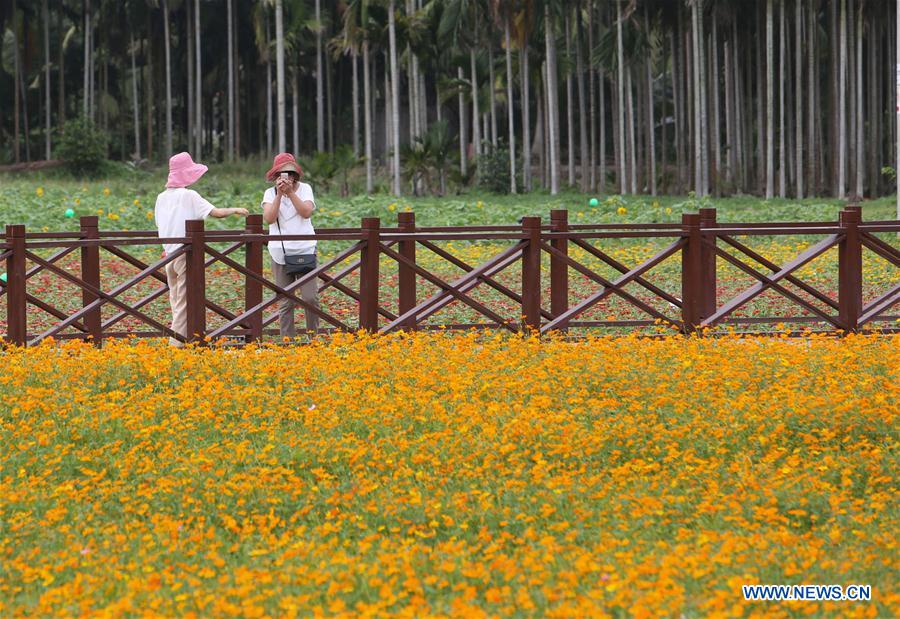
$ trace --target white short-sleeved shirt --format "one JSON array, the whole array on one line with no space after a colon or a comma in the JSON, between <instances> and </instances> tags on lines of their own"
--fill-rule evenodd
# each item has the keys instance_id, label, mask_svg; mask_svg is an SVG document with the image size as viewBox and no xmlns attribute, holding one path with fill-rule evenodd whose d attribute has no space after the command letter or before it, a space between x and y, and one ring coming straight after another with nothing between
<instances>
[{"instance_id":1,"label":"white short-sleeved shirt","mask_svg":"<svg viewBox=\"0 0 900 619\"><path fill-rule=\"evenodd\" d=\"M300 216L289 197L282 196L278 212L277 222L270 224L269 231L270 235L311 235L315 233L311 219ZM316 240L295 240L291 241L283 241L269 241L268 248L272 259L279 264L284 264L284 254L286 249L288 254L311 254L316 252ZM297 195L301 201L311 201L315 210L315 203L312 189L310 185L300 182L297 191ZM276 193L275 188L271 187L265 192L262 204L274 202Z\"/></svg>"},{"instance_id":2,"label":"white short-sleeved shirt","mask_svg":"<svg viewBox=\"0 0 900 619\"><path fill-rule=\"evenodd\" d=\"M155 218L160 238L185 237L185 221L193 219L206 219L215 207L195 191L187 188L169 188L158 195L155 206ZM163 245L166 254L170 254L180 247L180 243Z\"/></svg>"}]
</instances>

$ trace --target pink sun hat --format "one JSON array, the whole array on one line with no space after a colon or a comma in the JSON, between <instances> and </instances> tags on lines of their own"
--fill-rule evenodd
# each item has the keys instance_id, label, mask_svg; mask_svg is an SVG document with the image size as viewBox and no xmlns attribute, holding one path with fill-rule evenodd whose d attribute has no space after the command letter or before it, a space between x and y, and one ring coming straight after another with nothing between
<instances>
[{"instance_id":1,"label":"pink sun hat","mask_svg":"<svg viewBox=\"0 0 900 619\"><path fill-rule=\"evenodd\" d=\"M172 156L169 160L169 173L166 188L181 188L189 186L198 181L208 169L206 165L195 163L188 152L182 152Z\"/></svg>"}]
</instances>

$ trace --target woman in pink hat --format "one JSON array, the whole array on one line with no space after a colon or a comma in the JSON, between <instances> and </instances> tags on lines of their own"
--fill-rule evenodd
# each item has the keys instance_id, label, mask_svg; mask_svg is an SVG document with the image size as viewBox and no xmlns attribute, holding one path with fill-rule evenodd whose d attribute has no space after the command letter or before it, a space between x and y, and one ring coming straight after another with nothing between
<instances>
[{"instance_id":1,"label":"woman in pink hat","mask_svg":"<svg viewBox=\"0 0 900 619\"><path fill-rule=\"evenodd\" d=\"M316 207L312 189L308 184L299 181L304 173L291 153L280 153L274 159L273 164L265 178L274 185L265 192L262 202L263 218L270 226L270 235L311 235L315 233L311 220L312 214ZM313 270L316 265L316 240L284 241L273 241L268 243L273 274L277 285L284 288ZM294 308L296 304L288 299L282 299L279 304L279 329L282 337L295 337ZM302 300L319 309L317 278L313 278L299 286ZM319 328L319 317L317 313L306 309L305 313L307 330L314 332Z\"/></svg>"},{"instance_id":2,"label":"woman in pink hat","mask_svg":"<svg viewBox=\"0 0 900 619\"><path fill-rule=\"evenodd\" d=\"M185 222L190 219L205 219L209 216L220 218L232 215L249 215L248 209L242 208L219 208L215 207L193 190L186 188L198 180L208 170L207 166L194 162L188 152L182 152L171 157L169 161L169 173L165 191L158 195L155 206L155 218L160 238L177 238L185 236ZM173 317L171 329L182 336L187 337L186 292L185 285L186 257L181 255L165 266L167 276ZM166 255L181 247L181 243L165 243L163 247ZM171 337L170 344L180 347L183 343Z\"/></svg>"}]
</instances>

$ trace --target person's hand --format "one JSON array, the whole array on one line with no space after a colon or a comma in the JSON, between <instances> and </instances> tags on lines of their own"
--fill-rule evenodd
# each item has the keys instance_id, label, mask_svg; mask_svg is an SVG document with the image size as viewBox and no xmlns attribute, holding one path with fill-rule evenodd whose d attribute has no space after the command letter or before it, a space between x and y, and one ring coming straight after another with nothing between
<instances>
[{"instance_id":1,"label":"person's hand","mask_svg":"<svg viewBox=\"0 0 900 619\"><path fill-rule=\"evenodd\" d=\"M247 216L250 214L249 213L248 209L244 208L232 208L233 214L238 215Z\"/></svg>"}]
</instances>

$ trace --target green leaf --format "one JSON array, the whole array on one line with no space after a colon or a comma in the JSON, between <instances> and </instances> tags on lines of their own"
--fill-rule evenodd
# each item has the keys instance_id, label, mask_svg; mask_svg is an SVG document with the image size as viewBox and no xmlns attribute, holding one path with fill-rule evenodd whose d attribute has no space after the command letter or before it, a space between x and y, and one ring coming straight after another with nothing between
<instances>
[{"instance_id":1,"label":"green leaf","mask_svg":"<svg viewBox=\"0 0 900 619\"><path fill-rule=\"evenodd\" d=\"M15 37L13 31L7 28L4 33L2 44L2 58L0 58L0 63L2 63L2 68L10 75L15 75Z\"/></svg>"}]
</instances>

